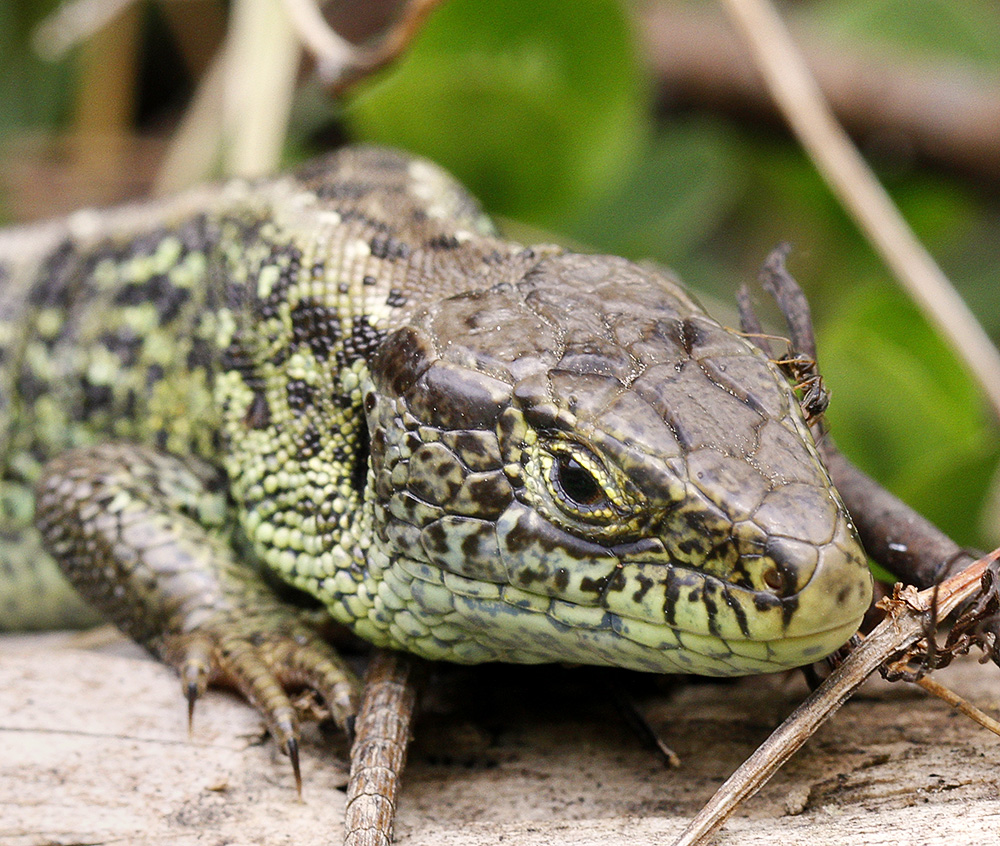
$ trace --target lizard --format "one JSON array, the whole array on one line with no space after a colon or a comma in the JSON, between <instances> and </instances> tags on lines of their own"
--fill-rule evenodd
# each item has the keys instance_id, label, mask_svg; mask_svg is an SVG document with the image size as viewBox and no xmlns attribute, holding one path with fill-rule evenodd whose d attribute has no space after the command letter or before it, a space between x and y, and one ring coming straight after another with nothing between
<instances>
[{"instance_id":1,"label":"lizard","mask_svg":"<svg viewBox=\"0 0 1000 846\"><path fill-rule=\"evenodd\" d=\"M190 703L214 680L234 682L258 709L283 751L295 754L299 723L284 688L303 681L321 695L339 726L349 728L358 706L358 682L336 651L266 584L267 572L319 600L329 617L376 646L451 662L570 663L722 676L769 672L820 660L852 636L872 598L872 581L854 525L821 460L793 388L763 350L711 318L668 271L619 258L505 241L474 199L450 175L426 160L381 148L356 146L326 156L281 177L200 188L172 199L8 230L0 235L0 580L0 629L51 622L66 601L57 565L93 607L178 670Z\"/></svg>"}]
</instances>

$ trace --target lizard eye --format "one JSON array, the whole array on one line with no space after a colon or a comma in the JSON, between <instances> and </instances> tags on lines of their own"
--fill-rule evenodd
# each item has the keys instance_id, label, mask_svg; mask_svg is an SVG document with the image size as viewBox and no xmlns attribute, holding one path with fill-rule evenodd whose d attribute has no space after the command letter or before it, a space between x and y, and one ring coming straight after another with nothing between
<instances>
[{"instance_id":1,"label":"lizard eye","mask_svg":"<svg viewBox=\"0 0 1000 846\"><path fill-rule=\"evenodd\" d=\"M571 505L582 511L588 511L601 508L608 503L608 497L603 487L589 470L571 455L563 453L557 456L552 466L552 483L557 492Z\"/></svg>"}]
</instances>

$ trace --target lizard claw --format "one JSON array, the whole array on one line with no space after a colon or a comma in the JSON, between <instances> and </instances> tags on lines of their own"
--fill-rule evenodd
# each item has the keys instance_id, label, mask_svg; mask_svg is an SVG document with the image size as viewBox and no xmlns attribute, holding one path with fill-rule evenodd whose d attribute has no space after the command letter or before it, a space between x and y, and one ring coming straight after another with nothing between
<instances>
[{"instance_id":1,"label":"lizard claw","mask_svg":"<svg viewBox=\"0 0 1000 846\"><path fill-rule=\"evenodd\" d=\"M302 783L299 756L300 718L287 692L291 687L308 687L320 697L339 728L348 731L358 707L359 683L334 650L306 625L295 619L287 608L275 603L269 607L255 609L254 613L235 618L227 614L201 625L197 633L175 636L167 651L179 672L188 706L189 727L195 703L209 684L222 684L236 688L262 716L272 737L291 761L297 792L301 796Z\"/></svg>"},{"instance_id":2,"label":"lizard claw","mask_svg":"<svg viewBox=\"0 0 1000 846\"><path fill-rule=\"evenodd\" d=\"M298 798L301 800L302 796L302 781L299 758L299 748L297 738L291 737L287 741L284 747L285 754L289 757L292 766Z\"/></svg>"}]
</instances>

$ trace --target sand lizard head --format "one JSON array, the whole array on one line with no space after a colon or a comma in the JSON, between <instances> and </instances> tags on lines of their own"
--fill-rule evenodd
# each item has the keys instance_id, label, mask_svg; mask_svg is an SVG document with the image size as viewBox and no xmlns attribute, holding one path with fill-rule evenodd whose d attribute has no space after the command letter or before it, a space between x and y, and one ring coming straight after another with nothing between
<instances>
[{"instance_id":1,"label":"sand lizard head","mask_svg":"<svg viewBox=\"0 0 1000 846\"><path fill-rule=\"evenodd\" d=\"M365 400L371 438L376 532L407 584L406 614L434 606L444 623L441 636L396 624L398 645L454 660L570 661L719 675L761 672L806 663L829 653L852 635L871 599L871 579L850 519L830 482L788 383L758 349L706 316L684 292L662 274L613 257L569 255L545 257L520 280L441 300L389 336L372 363L372 387ZM452 592L451 608L432 584Z\"/></svg>"}]
</instances>

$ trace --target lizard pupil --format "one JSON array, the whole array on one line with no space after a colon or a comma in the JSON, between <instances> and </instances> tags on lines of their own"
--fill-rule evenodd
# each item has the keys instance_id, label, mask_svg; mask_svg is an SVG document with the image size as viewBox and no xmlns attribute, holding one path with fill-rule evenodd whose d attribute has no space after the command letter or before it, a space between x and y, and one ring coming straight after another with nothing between
<instances>
[{"instance_id":1,"label":"lizard pupil","mask_svg":"<svg viewBox=\"0 0 1000 846\"><path fill-rule=\"evenodd\" d=\"M599 504L606 499L605 492L589 471L582 466L576 459L567 455L560 455L555 462L555 480L559 489L566 498L578 506L591 508Z\"/></svg>"}]
</instances>

